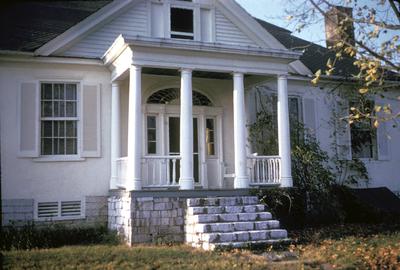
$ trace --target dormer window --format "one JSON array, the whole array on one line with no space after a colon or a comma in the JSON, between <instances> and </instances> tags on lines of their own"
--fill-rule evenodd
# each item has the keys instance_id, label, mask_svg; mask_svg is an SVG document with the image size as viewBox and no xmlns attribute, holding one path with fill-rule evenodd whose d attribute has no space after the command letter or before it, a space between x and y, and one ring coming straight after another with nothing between
<instances>
[{"instance_id":1,"label":"dormer window","mask_svg":"<svg viewBox=\"0 0 400 270\"><path fill-rule=\"evenodd\" d=\"M173 7L172 6L170 15L171 21L171 38L182 39L188 39L193 40L194 38L194 14L193 9L179 8Z\"/></svg>"}]
</instances>

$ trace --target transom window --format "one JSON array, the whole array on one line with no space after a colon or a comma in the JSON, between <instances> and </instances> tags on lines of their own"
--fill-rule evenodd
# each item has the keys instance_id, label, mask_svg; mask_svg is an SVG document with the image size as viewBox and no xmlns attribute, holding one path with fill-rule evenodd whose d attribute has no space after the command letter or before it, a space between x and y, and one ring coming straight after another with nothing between
<instances>
[{"instance_id":1,"label":"transom window","mask_svg":"<svg viewBox=\"0 0 400 270\"><path fill-rule=\"evenodd\" d=\"M77 123L78 119L77 114L77 84L71 83L41 83L41 155L77 155Z\"/></svg>"},{"instance_id":2,"label":"transom window","mask_svg":"<svg viewBox=\"0 0 400 270\"><path fill-rule=\"evenodd\" d=\"M184 39L194 40L194 24L193 9L186 9L182 8L172 7L170 11L171 33L171 38Z\"/></svg>"},{"instance_id":3,"label":"transom window","mask_svg":"<svg viewBox=\"0 0 400 270\"><path fill-rule=\"evenodd\" d=\"M170 88L166 89L160 90L154 93L148 98L147 103L152 104L168 104L179 105L180 103L180 89L176 88ZM202 94L196 91L193 91L192 94L193 105L196 106L213 106L213 105L209 98Z\"/></svg>"}]
</instances>

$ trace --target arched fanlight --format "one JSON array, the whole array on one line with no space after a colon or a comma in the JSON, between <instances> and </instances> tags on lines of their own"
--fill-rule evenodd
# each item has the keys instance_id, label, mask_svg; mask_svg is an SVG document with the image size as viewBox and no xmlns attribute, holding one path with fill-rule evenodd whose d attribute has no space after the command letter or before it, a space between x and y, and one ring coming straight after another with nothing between
<instances>
[{"instance_id":1,"label":"arched fanlight","mask_svg":"<svg viewBox=\"0 0 400 270\"><path fill-rule=\"evenodd\" d=\"M166 89L160 90L154 93L147 99L147 103L152 104L180 104L180 89L176 88L170 88ZM212 106L212 102L204 95L196 91L193 91L192 94L193 105L196 106Z\"/></svg>"}]
</instances>

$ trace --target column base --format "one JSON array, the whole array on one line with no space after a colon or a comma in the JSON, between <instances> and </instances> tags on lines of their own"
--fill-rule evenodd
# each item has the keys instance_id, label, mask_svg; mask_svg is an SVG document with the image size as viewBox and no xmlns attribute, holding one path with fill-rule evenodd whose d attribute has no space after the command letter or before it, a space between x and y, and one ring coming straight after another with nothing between
<instances>
[{"instance_id":1,"label":"column base","mask_svg":"<svg viewBox=\"0 0 400 270\"><path fill-rule=\"evenodd\" d=\"M128 179L128 183L126 185L126 190L131 191L137 190L141 190L142 188L142 183L140 179L135 179L137 180L133 180L129 181Z\"/></svg>"},{"instance_id":2,"label":"column base","mask_svg":"<svg viewBox=\"0 0 400 270\"><path fill-rule=\"evenodd\" d=\"M234 178L234 188L237 189L245 188L249 188L249 178L246 176L238 176Z\"/></svg>"},{"instance_id":3,"label":"column base","mask_svg":"<svg viewBox=\"0 0 400 270\"><path fill-rule=\"evenodd\" d=\"M280 181L281 180L280 188L281 187L293 187L293 181L292 177L281 177Z\"/></svg>"},{"instance_id":4,"label":"column base","mask_svg":"<svg viewBox=\"0 0 400 270\"><path fill-rule=\"evenodd\" d=\"M184 190L193 190L194 188L194 180L193 178L189 179L191 178L187 179L179 179L179 183L180 187L179 189Z\"/></svg>"}]
</instances>

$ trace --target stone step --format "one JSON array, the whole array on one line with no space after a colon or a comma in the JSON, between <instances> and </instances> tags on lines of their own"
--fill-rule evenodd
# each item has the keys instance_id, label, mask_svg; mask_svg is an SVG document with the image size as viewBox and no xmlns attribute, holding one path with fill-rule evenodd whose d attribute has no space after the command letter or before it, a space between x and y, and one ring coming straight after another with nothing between
<instances>
[{"instance_id":1,"label":"stone step","mask_svg":"<svg viewBox=\"0 0 400 270\"><path fill-rule=\"evenodd\" d=\"M250 205L228 206L204 206L188 207L187 212L189 215L208 214L212 214L233 213L247 213L262 212L266 210L266 206L262 204L256 204L254 205Z\"/></svg>"},{"instance_id":2,"label":"stone step","mask_svg":"<svg viewBox=\"0 0 400 270\"><path fill-rule=\"evenodd\" d=\"M189 207L204 206L233 206L248 205L252 205L259 204L259 199L255 196L237 196L233 197L221 197L199 198L191 198L187 200L187 206Z\"/></svg>"},{"instance_id":3,"label":"stone step","mask_svg":"<svg viewBox=\"0 0 400 270\"><path fill-rule=\"evenodd\" d=\"M270 212L258 212L256 213L241 213L219 214L206 214L192 215L188 215L186 218L186 224L208 223L227 222L250 221L262 221L271 220L272 216Z\"/></svg>"},{"instance_id":4,"label":"stone step","mask_svg":"<svg viewBox=\"0 0 400 270\"><path fill-rule=\"evenodd\" d=\"M242 222L226 222L206 224L202 224L186 225L186 233L201 233L224 232L244 231L255 230L259 230L278 229L280 224L278 220L266 220L268 221Z\"/></svg>"},{"instance_id":5,"label":"stone step","mask_svg":"<svg viewBox=\"0 0 400 270\"><path fill-rule=\"evenodd\" d=\"M283 239L287 238L287 231L282 229L274 229L270 230L255 230L234 232L220 233L203 233L196 235L192 235L192 242L202 242L214 243L237 242L255 241L266 240L274 240Z\"/></svg>"},{"instance_id":6,"label":"stone step","mask_svg":"<svg viewBox=\"0 0 400 270\"><path fill-rule=\"evenodd\" d=\"M246 248L253 247L270 246L268 245L283 244L290 243L292 240L288 238L283 238L285 239L273 239L254 241L235 242L215 243L209 243L205 242L201 243L192 243L192 246L198 248L202 248L205 250L225 249Z\"/></svg>"}]
</instances>

